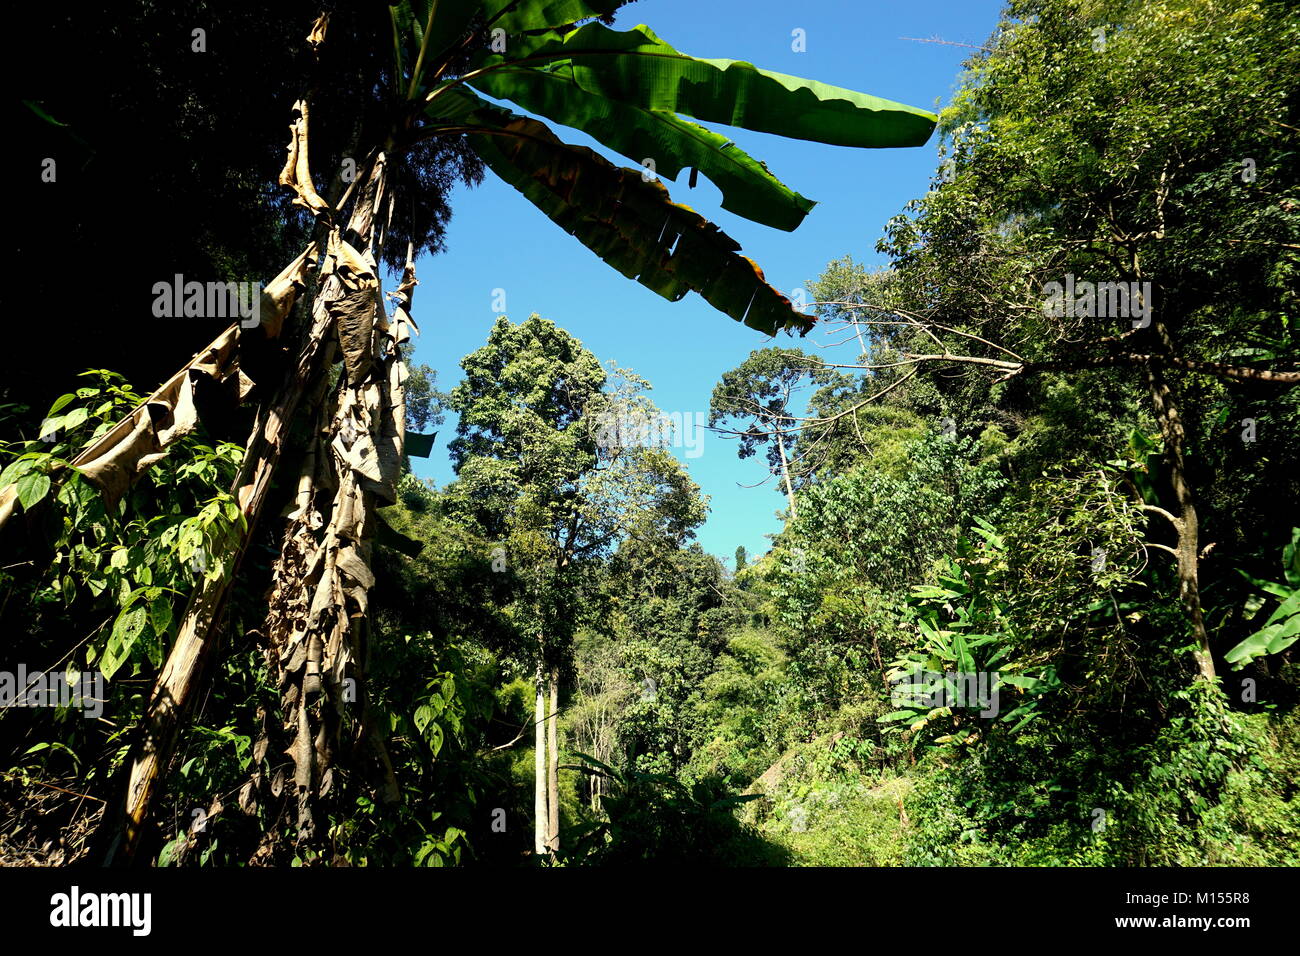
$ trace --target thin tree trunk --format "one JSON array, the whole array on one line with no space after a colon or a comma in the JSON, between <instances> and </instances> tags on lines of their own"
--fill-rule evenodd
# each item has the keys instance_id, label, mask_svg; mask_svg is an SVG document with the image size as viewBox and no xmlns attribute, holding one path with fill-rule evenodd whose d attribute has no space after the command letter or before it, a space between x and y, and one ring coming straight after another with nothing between
<instances>
[{"instance_id":1,"label":"thin tree trunk","mask_svg":"<svg viewBox=\"0 0 1300 956\"><path fill-rule=\"evenodd\" d=\"M607 706L604 699L605 694L601 693L601 702L598 721L592 735L592 755L605 763L609 763L608 753L609 749L603 745L607 735ZM602 778L600 774L593 773L589 775L590 802L592 811L600 811L601 782Z\"/></svg>"},{"instance_id":2,"label":"thin tree trunk","mask_svg":"<svg viewBox=\"0 0 1300 956\"><path fill-rule=\"evenodd\" d=\"M558 670L552 667L549 676L549 713L547 719L547 749L548 761L547 784L548 816L548 849L553 854L558 852L560 819L558 785L558 735L557 724L558 702Z\"/></svg>"},{"instance_id":3,"label":"thin tree trunk","mask_svg":"<svg viewBox=\"0 0 1300 956\"><path fill-rule=\"evenodd\" d=\"M1210 682L1217 678L1199 593L1198 569L1199 561L1199 521L1193 492L1187 477L1184 449L1186 432L1174 393L1162 369L1155 365L1147 365L1146 372L1148 388L1165 445L1165 453L1171 470L1171 483L1180 508L1180 515L1174 523L1177 531L1176 558L1181 598L1188 611L1197 645L1194 654L1199 676ZM1175 356L1177 351L1173 336L1152 302L1143 301L1147 313L1151 318L1151 328L1166 356ZM1132 268L1140 290L1144 277L1137 249L1132 251ZM1160 236L1164 231L1163 218L1160 224ZM1158 208L1164 205L1162 196Z\"/></svg>"},{"instance_id":4,"label":"thin tree trunk","mask_svg":"<svg viewBox=\"0 0 1300 956\"><path fill-rule=\"evenodd\" d=\"M549 820L546 779L546 741L544 679L542 666L539 662L536 675L535 716L535 762L534 851L540 857L547 853L547 829Z\"/></svg>"},{"instance_id":5,"label":"thin tree trunk","mask_svg":"<svg viewBox=\"0 0 1300 956\"><path fill-rule=\"evenodd\" d=\"M1171 483L1180 508L1180 515L1174 523L1177 533L1176 555L1181 599L1186 606L1197 642L1194 654L1200 678L1212 681L1217 677L1199 595L1198 567L1199 563L1199 522L1193 493L1187 478L1184 451L1185 430L1170 386L1163 373L1152 367L1147 368L1148 386L1161 430L1171 474Z\"/></svg>"},{"instance_id":6,"label":"thin tree trunk","mask_svg":"<svg viewBox=\"0 0 1300 956\"><path fill-rule=\"evenodd\" d=\"M788 463L782 435L778 432L776 436L782 469L782 473L790 508L791 520L797 517L796 511L795 498L790 477Z\"/></svg>"},{"instance_id":7,"label":"thin tree trunk","mask_svg":"<svg viewBox=\"0 0 1300 956\"><path fill-rule=\"evenodd\" d=\"M855 321L853 322L856 335L859 342L861 355L866 356L868 352L863 338L860 324Z\"/></svg>"}]
</instances>

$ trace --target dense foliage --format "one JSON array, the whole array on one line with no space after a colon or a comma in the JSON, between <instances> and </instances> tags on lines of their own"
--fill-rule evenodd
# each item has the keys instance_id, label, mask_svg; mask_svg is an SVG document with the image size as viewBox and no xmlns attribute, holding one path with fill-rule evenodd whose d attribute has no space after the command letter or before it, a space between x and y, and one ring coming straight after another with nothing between
<instances>
[{"instance_id":1,"label":"dense foliage","mask_svg":"<svg viewBox=\"0 0 1300 956\"><path fill-rule=\"evenodd\" d=\"M440 489L406 470L376 537L359 755L337 779L324 840L301 845L278 825L293 764L268 744L279 692L258 637L275 540L256 536L223 609L227 642L169 771L149 850L157 865L1169 865L1300 865L1300 418L1295 321L1300 199L1296 192L1300 25L1286 3L1263 0L1013 0L941 118L944 153L932 187L886 226L879 271L839 258L812 284L821 323L851 332L838 352L762 347L715 385L709 419L746 459L761 451L789 508L766 554L737 549L732 569L693 540L710 506L675 455L646 381L597 357L553 320L499 318L448 395L426 367L408 385L407 426L425 431L456 411L455 480ZM93 859L92 834L194 581L229 573L230 542L245 529L228 489L242 451L205 428L188 436L127 495L111 501L62 466L141 399L118 371L95 370L55 400L31 382L10 388L0 484L17 483L17 518L3 533L22 558L0 569L4 660L108 677L105 716L85 720L71 707L0 711L0 860L59 863ZM1123 315L1090 306L1052 309L1050 288L1069 280L1137 284ZM558 760L541 781L542 728L556 726ZM458 154L427 162L469 179L478 168ZM434 244L446 214L438 199L423 210ZM551 805L559 833L542 833L535 797ZM231 276L273 253L253 247ZM231 197L260 209L240 182Z\"/></svg>"}]
</instances>

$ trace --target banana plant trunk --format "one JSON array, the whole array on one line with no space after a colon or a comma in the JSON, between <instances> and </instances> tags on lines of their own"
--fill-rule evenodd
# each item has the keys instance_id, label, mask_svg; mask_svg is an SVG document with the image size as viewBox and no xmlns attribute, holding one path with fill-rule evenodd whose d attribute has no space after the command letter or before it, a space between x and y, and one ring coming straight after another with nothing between
<instances>
[{"instance_id":1,"label":"banana plant trunk","mask_svg":"<svg viewBox=\"0 0 1300 956\"><path fill-rule=\"evenodd\" d=\"M402 461L405 371L397 349L407 337L407 311L416 283L411 245L392 323L385 321L377 275L385 229L379 227L362 257L370 271L356 273L351 304L339 310L339 336L345 361L331 401L322 403L273 572L273 585L264 632L268 662L278 675L282 701L283 728L291 742L287 750L293 761L299 843L312 841L318 833L318 802L331 793L345 730L350 728L354 749L369 748L384 768L389 765L380 739L367 724L363 699L368 593L375 580L370 567L377 506L394 502ZM376 178L375 208L385 207L383 174ZM380 796L389 803L398 799L394 786L384 785ZM381 154L376 169L386 168Z\"/></svg>"},{"instance_id":2,"label":"banana plant trunk","mask_svg":"<svg viewBox=\"0 0 1300 956\"><path fill-rule=\"evenodd\" d=\"M377 273L345 238L336 224L329 228L324 250L318 239L304 256L318 265L317 292L309 320L301 333L297 359L275 398L259 411L246 448L244 461L232 490L244 518L244 537L222 573L205 576L191 597L178 630L178 636L151 693L142 722L141 734L129 754L130 769L121 813L107 813L101 826L108 830L106 863L130 862L135 856L149 811L175 746L183 716L218 638L220 612L266 500L293 421L305 395L323 385L341 340L346 353L349 343L342 332L349 321L356 326L362 298L379 305ZM364 243L370 240L385 196L386 165L383 153L376 151L365 166L364 187L354 202L346 233ZM400 379L395 394L386 404L400 411ZM387 447L395 447L395 460L400 463L401 433ZM277 578L284 577L282 554L276 570Z\"/></svg>"}]
</instances>

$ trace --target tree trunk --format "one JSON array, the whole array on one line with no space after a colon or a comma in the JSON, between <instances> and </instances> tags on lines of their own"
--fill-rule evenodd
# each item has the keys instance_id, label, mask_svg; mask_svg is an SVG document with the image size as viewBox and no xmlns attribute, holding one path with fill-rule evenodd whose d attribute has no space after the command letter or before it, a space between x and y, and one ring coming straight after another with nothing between
<instances>
[{"instance_id":1,"label":"tree trunk","mask_svg":"<svg viewBox=\"0 0 1300 956\"><path fill-rule=\"evenodd\" d=\"M546 776L546 740L544 672L539 662L536 675L535 718L535 763L534 852L540 857L547 853L547 831L549 821Z\"/></svg>"},{"instance_id":2,"label":"tree trunk","mask_svg":"<svg viewBox=\"0 0 1300 956\"><path fill-rule=\"evenodd\" d=\"M557 724L558 702L558 670L552 667L549 676L549 713L547 717L547 753L548 761L547 784L548 818L548 849L553 854L558 852L560 819L558 785L558 735Z\"/></svg>"},{"instance_id":3,"label":"tree trunk","mask_svg":"<svg viewBox=\"0 0 1300 956\"><path fill-rule=\"evenodd\" d=\"M1216 674L1199 594L1198 568L1199 562L1199 524L1194 495L1187 477L1184 449L1186 433L1174 393L1162 369L1155 363L1146 366L1147 383L1154 410L1164 440L1165 454L1171 470L1171 483L1180 508L1180 515L1174 523L1177 531L1176 559L1181 599L1188 611L1197 645L1194 654L1199 677L1214 682ZM1152 302L1143 301L1151 322L1151 331L1158 340L1161 351L1168 357L1176 357L1177 349L1172 334ZM1131 251L1133 274L1140 284L1145 277L1137 249ZM1165 224L1161 218L1159 236L1163 238ZM1157 208L1162 209L1163 195Z\"/></svg>"},{"instance_id":4,"label":"tree trunk","mask_svg":"<svg viewBox=\"0 0 1300 956\"><path fill-rule=\"evenodd\" d=\"M778 432L776 436L782 469L782 473L790 508L790 514L792 521L797 517L794 493L792 487L786 453L784 446L783 436Z\"/></svg>"},{"instance_id":5,"label":"tree trunk","mask_svg":"<svg viewBox=\"0 0 1300 956\"><path fill-rule=\"evenodd\" d=\"M1149 390L1161 430L1171 474L1171 483L1180 508L1180 515L1174 523L1177 531L1176 557L1181 599L1188 610L1197 644L1194 654L1200 678L1212 681L1217 677L1199 595L1198 567L1199 563L1199 523L1194 496L1186 475L1184 448L1185 431L1171 387L1161 371L1149 366L1146 372Z\"/></svg>"},{"instance_id":6,"label":"tree trunk","mask_svg":"<svg viewBox=\"0 0 1300 956\"><path fill-rule=\"evenodd\" d=\"M862 336L861 326L858 322L853 321L854 328L860 347L860 354L865 357L868 353L868 351Z\"/></svg>"}]
</instances>

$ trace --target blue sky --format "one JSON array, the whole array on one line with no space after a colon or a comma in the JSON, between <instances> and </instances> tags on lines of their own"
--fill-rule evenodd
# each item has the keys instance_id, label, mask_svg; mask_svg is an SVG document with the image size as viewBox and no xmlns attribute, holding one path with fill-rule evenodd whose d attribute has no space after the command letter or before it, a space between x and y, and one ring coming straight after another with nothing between
<instances>
[{"instance_id":1,"label":"blue sky","mask_svg":"<svg viewBox=\"0 0 1300 956\"><path fill-rule=\"evenodd\" d=\"M715 311L694 293L673 304L615 272L489 171L481 187L456 189L445 254L421 260L413 313L422 330L414 358L437 369L444 390L460 380L459 360L482 345L498 313L493 310L494 289L505 290L505 314L516 323L535 311L566 329L598 357L632 369L655 386L650 396L666 413L706 413L715 382L755 349L799 342L784 335L773 341ZM950 100L968 48L901 39L937 37L955 43L982 44L996 25L1002 0L805 0L797 4L775 0L641 0L621 10L616 28L646 23L665 41L694 56L747 60L762 68L817 80L935 111ZM665 183L673 197L718 224L763 268L769 282L789 295L822 272L829 261L848 255L870 266L885 264L873 250L887 220L927 189L937 167L937 135L924 148L888 150L849 149L726 128L727 135L766 164L779 179L819 203L793 234L771 229L719 209L719 192L701 175L695 190L687 189L687 173ZM730 561L738 544L757 555L767 550L784 502L773 483L747 489L768 475L761 454L741 462L734 442L708 432L696 458L676 450L710 501L710 517L697 536L707 550ZM454 478L446 452L456 419L449 413L430 458L412 460L416 474L444 483ZM565 141L594 148L619 165L633 165L580 133L550 124ZM795 29L805 31L806 51L792 50ZM816 331L803 344L813 352Z\"/></svg>"}]
</instances>

